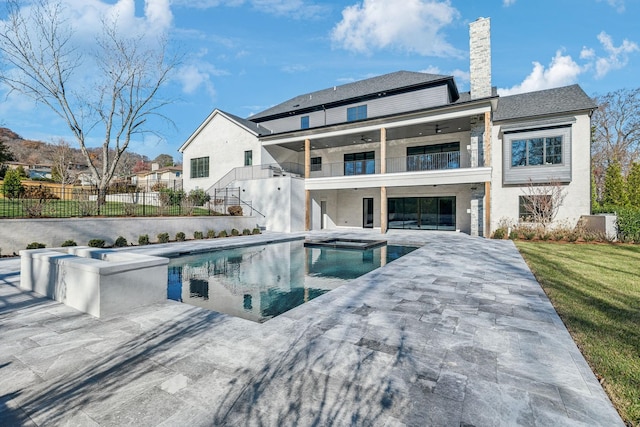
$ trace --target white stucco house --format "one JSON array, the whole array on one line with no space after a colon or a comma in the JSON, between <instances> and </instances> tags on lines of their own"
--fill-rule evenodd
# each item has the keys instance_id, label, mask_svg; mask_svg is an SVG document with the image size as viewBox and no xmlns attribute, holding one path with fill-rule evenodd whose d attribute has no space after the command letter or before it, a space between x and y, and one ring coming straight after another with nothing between
<instances>
[{"instance_id":1,"label":"white stucco house","mask_svg":"<svg viewBox=\"0 0 640 427\"><path fill-rule=\"evenodd\" d=\"M268 229L280 231L344 227L379 228L383 233L394 228L425 230L458 230L473 235L488 236L503 217L515 222L524 216L522 199L531 185L560 184L566 196L555 219L571 223L590 213L590 117L596 105L578 85L508 96L498 96L491 80L490 20L481 18L470 24L470 92L460 93L453 76L402 71L300 95L245 119L215 109L179 149L183 156L185 189L203 188L213 195L223 189L236 188L241 200L257 211L256 222Z\"/></svg>"}]
</instances>

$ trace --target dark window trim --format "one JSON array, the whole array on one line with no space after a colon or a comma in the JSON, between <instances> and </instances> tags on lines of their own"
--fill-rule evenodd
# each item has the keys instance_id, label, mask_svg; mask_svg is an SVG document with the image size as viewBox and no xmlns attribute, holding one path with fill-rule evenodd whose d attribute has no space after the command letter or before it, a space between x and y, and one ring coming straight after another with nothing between
<instances>
[{"instance_id":1,"label":"dark window trim","mask_svg":"<svg viewBox=\"0 0 640 427\"><path fill-rule=\"evenodd\" d=\"M210 168L209 155L204 157L194 158L190 159L190 178L193 179L201 178L205 178L209 177L209 166Z\"/></svg>"}]
</instances>

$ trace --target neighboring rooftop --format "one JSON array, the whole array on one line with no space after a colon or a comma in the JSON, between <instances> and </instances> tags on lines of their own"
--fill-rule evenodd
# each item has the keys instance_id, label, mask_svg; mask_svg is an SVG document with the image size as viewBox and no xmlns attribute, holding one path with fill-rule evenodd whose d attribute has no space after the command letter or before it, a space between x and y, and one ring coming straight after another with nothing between
<instances>
[{"instance_id":1,"label":"neighboring rooftop","mask_svg":"<svg viewBox=\"0 0 640 427\"><path fill-rule=\"evenodd\" d=\"M596 106L592 99L577 85L573 85L557 88L519 94L515 95L499 97L497 109L494 115L494 121L498 121L540 116L578 111L584 110L595 109Z\"/></svg>"},{"instance_id":2,"label":"neighboring rooftop","mask_svg":"<svg viewBox=\"0 0 640 427\"><path fill-rule=\"evenodd\" d=\"M310 93L300 95L254 115L247 119L254 121L294 111L304 110L354 99L384 92L397 91L404 89L430 85L439 82L446 82L454 93L453 99L457 99L458 93L452 76L403 71L387 74Z\"/></svg>"}]
</instances>

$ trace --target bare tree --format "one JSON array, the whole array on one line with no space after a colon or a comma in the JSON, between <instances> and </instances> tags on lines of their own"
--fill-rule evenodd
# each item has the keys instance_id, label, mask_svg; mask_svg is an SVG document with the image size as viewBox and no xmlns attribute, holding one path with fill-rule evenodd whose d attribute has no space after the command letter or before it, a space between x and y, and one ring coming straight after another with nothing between
<instances>
[{"instance_id":1,"label":"bare tree","mask_svg":"<svg viewBox=\"0 0 640 427\"><path fill-rule=\"evenodd\" d=\"M524 190L525 195L521 196L523 211L527 214L521 219L527 222L532 222L540 224L546 227L553 222L566 196L565 190L562 184L556 181L552 181L543 185L534 184L531 180Z\"/></svg>"},{"instance_id":2,"label":"bare tree","mask_svg":"<svg viewBox=\"0 0 640 427\"><path fill-rule=\"evenodd\" d=\"M20 0L7 0L8 16L0 33L0 53L6 66L0 71L0 82L48 107L65 121L75 138L99 189L99 202L103 202L106 189L116 170L119 160L129 145L133 135L149 132L148 118L159 115L159 109L168 103L159 99L158 92L177 63L175 58L168 58L166 52L167 43L165 37L148 44L144 36L126 37L118 27L117 20L102 20L102 33L96 40L95 51L86 55L74 42L73 26L65 19L65 9L60 0L36 0L29 8L21 8ZM87 148L89 137L97 132L102 133L101 162L97 162ZM86 65L95 66L94 78L84 90L74 86L75 82L83 80Z\"/></svg>"},{"instance_id":3,"label":"bare tree","mask_svg":"<svg viewBox=\"0 0 640 427\"><path fill-rule=\"evenodd\" d=\"M594 98L598 107L592 117L593 134L592 139L592 156L593 170L599 196L603 195L604 177L607 169L612 162L618 162L622 168L623 176L627 174L633 162L640 160L640 88L630 90L622 89Z\"/></svg>"},{"instance_id":4,"label":"bare tree","mask_svg":"<svg viewBox=\"0 0 640 427\"><path fill-rule=\"evenodd\" d=\"M59 139L54 145L52 161L52 179L62 185L62 199L65 199L65 186L73 183L75 179L75 175L72 170L72 165L74 157L74 152L67 141L63 139Z\"/></svg>"}]
</instances>

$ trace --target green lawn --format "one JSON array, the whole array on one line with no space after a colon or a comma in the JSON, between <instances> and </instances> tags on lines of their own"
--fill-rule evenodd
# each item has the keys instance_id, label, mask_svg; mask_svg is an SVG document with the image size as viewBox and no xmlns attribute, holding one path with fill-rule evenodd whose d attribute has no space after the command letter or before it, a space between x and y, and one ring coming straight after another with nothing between
<instances>
[{"instance_id":1,"label":"green lawn","mask_svg":"<svg viewBox=\"0 0 640 427\"><path fill-rule=\"evenodd\" d=\"M516 245L548 296L593 370L599 378L603 378L603 386L625 421L633 426L640 426L640 245L586 244L565 244L517 241Z\"/></svg>"}]
</instances>

